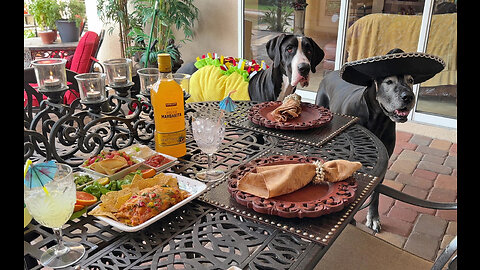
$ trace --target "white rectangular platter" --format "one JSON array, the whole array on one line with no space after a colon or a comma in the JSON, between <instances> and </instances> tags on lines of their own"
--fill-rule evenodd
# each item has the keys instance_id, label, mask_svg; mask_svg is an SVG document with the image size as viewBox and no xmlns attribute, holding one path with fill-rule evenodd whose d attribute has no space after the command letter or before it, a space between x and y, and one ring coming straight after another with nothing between
<instances>
[{"instance_id":1,"label":"white rectangular platter","mask_svg":"<svg viewBox=\"0 0 480 270\"><path fill-rule=\"evenodd\" d=\"M197 197L206 189L206 185L200 181L196 180L180 175L172 173L165 173L166 175L170 175L177 178L178 182L179 188L186 191L191 194L191 195L182 201L167 209L156 216L151 218L143 223L136 226L129 226L120 222L114 220L110 218L102 216L95 216L99 219L116 228L126 232L135 232L144 228L164 217ZM97 205L94 209L100 206Z\"/></svg>"}]
</instances>

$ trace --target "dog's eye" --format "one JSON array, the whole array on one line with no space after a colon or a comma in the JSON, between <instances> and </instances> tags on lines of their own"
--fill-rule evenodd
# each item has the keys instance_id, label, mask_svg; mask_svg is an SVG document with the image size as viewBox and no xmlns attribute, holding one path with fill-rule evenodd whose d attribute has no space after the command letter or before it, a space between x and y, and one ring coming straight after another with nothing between
<instances>
[{"instance_id":1,"label":"dog's eye","mask_svg":"<svg viewBox=\"0 0 480 270\"><path fill-rule=\"evenodd\" d=\"M393 81L392 80L388 80L385 82L388 86L389 85L393 84Z\"/></svg>"},{"instance_id":2,"label":"dog's eye","mask_svg":"<svg viewBox=\"0 0 480 270\"><path fill-rule=\"evenodd\" d=\"M413 84L414 82L413 78L410 78L406 81L410 84Z\"/></svg>"},{"instance_id":3,"label":"dog's eye","mask_svg":"<svg viewBox=\"0 0 480 270\"><path fill-rule=\"evenodd\" d=\"M292 53L293 51L293 47L291 46L287 46L286 49L289 53Z\"/></svg>"}]
</instances>

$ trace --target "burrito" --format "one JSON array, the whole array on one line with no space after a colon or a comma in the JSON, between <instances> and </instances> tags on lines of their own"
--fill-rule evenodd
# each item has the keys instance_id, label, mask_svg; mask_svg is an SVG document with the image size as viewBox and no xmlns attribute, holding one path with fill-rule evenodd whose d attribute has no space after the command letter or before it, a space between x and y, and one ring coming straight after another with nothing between
<instances>
[{"instance_id":1,"label":"burrito","mask_svg":"<svg viewBox=\"0 0 480 270\"><path fill-rule=\"evenodd\" d=\"M291 95L286 96L281 105L271 112L271 115L275 121L281 122L285 122L291 119L299 117L302 111L301 104L301 96L300 96L296 94L291 94Z\"/></svg>"},{"instance_id":2,"label":"burrito","mask_svg":"<svg viewBox=\"0 0 480 270\"><path fill-rule=\"evenodd\" d=\"M266 199L290 193L302 188L311 182L318 184L325 182L336 182L344 180L349 177L362 166L360 162L353 162L345 160L334 160L323 163L319 162L276 165L269 165L256 167L253 171L246 173L242 178L238 180L237 186L238 190Z\"/></svg>"}]
</instances>

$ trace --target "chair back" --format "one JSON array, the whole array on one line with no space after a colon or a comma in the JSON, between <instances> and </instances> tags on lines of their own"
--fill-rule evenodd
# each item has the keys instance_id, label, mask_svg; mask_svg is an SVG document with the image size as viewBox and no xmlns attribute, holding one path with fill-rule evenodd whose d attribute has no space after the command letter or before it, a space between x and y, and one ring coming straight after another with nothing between
<instances>
[{"instance_id":1,"label":"chair back","mask_svg":"<svg viewBox=\"0 0 480 270\"><path fill-rule=\"evenodd\" d=\"M84 73L90 72L91 69L95 60L99 46L100 38L98 34L92 31L87 31L82 37L79 42L76 49L70 64L67 68L79 74Z\"/></svg>"}]
</instances>

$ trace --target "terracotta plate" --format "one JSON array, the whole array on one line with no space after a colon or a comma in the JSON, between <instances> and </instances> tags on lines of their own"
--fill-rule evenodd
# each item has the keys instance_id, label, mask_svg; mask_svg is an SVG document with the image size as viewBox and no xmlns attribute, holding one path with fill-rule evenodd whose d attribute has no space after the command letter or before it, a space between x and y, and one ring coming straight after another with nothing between
<instances>
[{"instance_id":1,"label":"terracotta plate","mask_svg":"<svg viewBox=\"0 0 480 270\"><path fill-rule=\"evenodd\" d=\"M275 121L271 115L272 111L282 104L282 101L271 101L258 104L251 107L248 113L248 119L258 125L271 128L286 130L305 130L318 127L331 121L333 115L330 110L314 104L301 102L302 111L299 117L282 122Z\"/></svg>"},{"instance_id":2,"label":"terracotta plate","mask_svg":"<svg viewBox=\"0 0 480 270\"><path fill-rule=\"evenodd\" d=\"M303 163L308 163L322 159L317 157L293 156L288 156L277 155L258 159L241 166L231 174L228 183L228 191L237 202L260 213L281 216L281 217L290 218L316 217L342 210L347 205L353 201L357 187L356 180L352 177L345 180L334 183L319 184L319 185L310 184L294 192L287 194L267 199L261 198L248 193L243 192L237 189L237 181L243 177L247 172L254 171L257 166L286 164Z\"/></svg>"}]
</instances>

